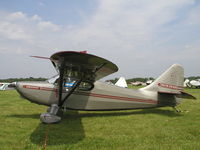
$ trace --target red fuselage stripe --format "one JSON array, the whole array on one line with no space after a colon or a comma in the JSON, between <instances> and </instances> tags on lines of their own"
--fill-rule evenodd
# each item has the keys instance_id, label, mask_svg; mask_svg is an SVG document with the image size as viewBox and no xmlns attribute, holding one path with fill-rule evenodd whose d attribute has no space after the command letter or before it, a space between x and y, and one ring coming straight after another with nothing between
<instances>
[{"instance_id":1,"label":"red fuselage stripe","mask_svg":"<svg viewBox=\"0 0 200 150\"><path fill-rule=\"evenodd\" d=\"M157 104L157 101L156 100L146 99L140 99L125 97L116 96L108 95L100 94L92 93L82 92L76 91L72 94L87 96L89 96L101 98L113 99L117 100L128 101L140 102L153 104ZM24 85L23 88L25 88L35 90L53 91L56 92L54 91L58 91L58 89L54 88L41 87L28 85Z\"/></svg>"},{"instance_id":2,"label":"red fuselage stripe","mask_svg":"<svg viewBox=\"0 0 200 150\"><path fill-rule=\"evenodd\" d=\"M100 94L92 93L78 92L73 93L75 94L82 95L96 97L103 98L114 99L128 101L144 102L149 103L155 104L158 102L154 100L142 99L131 98L125 97L116 96L108 95Z\"/></svg>"},{"instance_id":3,"label":"red fuselage stripe","mask_svg":"<svg viewBox=\"0 0 200 150\"><path fill-rule=\"evenodd\" d=\"M158 86L165 88L176 90L183 90L183 87L181 86L172 85L163 83L158 83Z\"/></svg>"}]
</instances>

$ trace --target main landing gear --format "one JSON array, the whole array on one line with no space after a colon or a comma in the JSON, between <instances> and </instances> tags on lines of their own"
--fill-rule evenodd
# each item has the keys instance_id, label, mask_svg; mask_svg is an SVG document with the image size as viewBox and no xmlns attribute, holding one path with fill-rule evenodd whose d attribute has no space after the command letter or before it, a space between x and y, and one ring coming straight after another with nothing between
<instances>
[{"instance_id":1,"label":"main landing gear","mask_svg":"<svg viewBox=\"0 0 200 150\"><path fill-rule=\"evenodd\" d=\"M57 123L61 121L61 117L57 116L56 114L57 114L59 110L59 106L56 104L52 104L51 107L48 108L47 113L44 113L40 115L40 120L44 123L50 124L55 123Z\"/></svg>"},{"instance_id":2,"label":"main landing gear","mask_svg":"<svg viewBox=\"0 0 200 150\"><path fill-rule=\"evenodd\" d=\"M60 95L60 99L58 104L53 104L47 109L47 113L44 113L40 115L40 120L44 123L50 124L55 123L57 123L61 121L61 117L57 115L64 112L63 111L62 108L64 103L67 99L79 85L81 82L81 80L74 80L73 82L69 81L71 82L68 81L68 83L70 83L71 86L69 87L65 87L65 89L64 89L67 93L67 94L63 99L62 96L62 92Z\"/></svg>"},{"instance_id":3,"label":"main landing gear","mask_svg":"<svg viewBox=\"0 0 200 150\"><path fill-rule=\"evenodd\" d=\"M59 75L58 84L58 99L57 103L52 104L48 109L46 113L41 114L40 119L43 123L51 124L52 123L57 123L61 121L61 117L59 116L58 116L60 111L62 111L63 106L69 97L74 91L81 83L81 82L85 83L84 82L89 84L92 89L94 87L93 84L93 83L95 80L95 72L96 72L104 66L106 64L103 64L96 68L89 68L88 70L87 66L74 64L70 63L63 57L64 58L60 58L58 64ZM64 95L62 94L65 93Z\"/></svg>"}]
</instances>

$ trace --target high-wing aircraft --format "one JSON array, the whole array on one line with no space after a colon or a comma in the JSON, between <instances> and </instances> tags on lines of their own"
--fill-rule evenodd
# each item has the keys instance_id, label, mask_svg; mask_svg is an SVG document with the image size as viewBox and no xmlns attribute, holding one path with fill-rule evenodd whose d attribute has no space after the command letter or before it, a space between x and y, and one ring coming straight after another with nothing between
<instances>
[{"instance_id":1,"label":"high-wing aircraft","mask_svg":"<svg viewBox=\"0 0 200 150\"><path fill-rule=\"evenodd\" d=\"M9 87L10 83L0 83L0 90L10 90L14 88Z\"/></svg>"},{"instance_id":2,"label":"high-wing aircraft","mask_svg":"<svg viewBox=\"0 0 200 150\"><path fill-rule=\"evenodd\" d=\"M196 99L193 96L183 92L183 87L184 73L183 69L180 65L176 64L173 65L167 70L156 80L148 86L137 90L135 90L107 84L98 80L106 76L118 71L118 67L113 63L103 58L83 52L65 51L53 54L50 58L34 56L33 57L48 59L50 60L55 68L58 72L58 75L44 82L16 82L14 85L21 96L32 102L44 105L49 106L46 113L41 114L40 118L43 123L54 123L59 122L62 118L57 114L64 109L87 110L99 111L104 110L120 110L144 108L150 108L168 106L174 107L179 104L180 104L181 98Z\"/></svg>"}]
</instances>

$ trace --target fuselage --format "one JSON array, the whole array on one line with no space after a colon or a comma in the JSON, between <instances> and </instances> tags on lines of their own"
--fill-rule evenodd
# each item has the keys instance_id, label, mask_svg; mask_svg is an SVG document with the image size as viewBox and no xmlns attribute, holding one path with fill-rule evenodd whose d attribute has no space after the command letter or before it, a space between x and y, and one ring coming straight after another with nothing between
<instances>
[{"instance_id":1,"label":"fuselage","mask_svg":"<svg viewBox=\"0 0 200 150\"><path fill-rule=\"evenodd\" d=\"M104 82L96 81L93 89L89 91L85 91L78 89L75 90L66 101L63 105L70 109L85 110L121 110L126 109L149 108L162 106L160 102L163 98L159 96L157 92L151 91L147 91L142 89L136 90L125 88L119 87L114 85L110 85ZM45 82L20 82L16 83L16 88L20 95L25 98L32 102L40 104L49 106L52 104L58 104L58 85L44 81ZM64 98L68 91L63 90L63 96Z\"/></svg>"}]
</instances>

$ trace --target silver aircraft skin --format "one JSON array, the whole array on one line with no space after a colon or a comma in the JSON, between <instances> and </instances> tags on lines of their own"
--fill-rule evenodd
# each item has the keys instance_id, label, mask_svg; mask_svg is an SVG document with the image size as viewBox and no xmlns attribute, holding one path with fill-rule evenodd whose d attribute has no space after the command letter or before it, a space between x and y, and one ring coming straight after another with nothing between
<instances>
[{"instance_id":1,"label":"silver aircraft skin","mask_svg":"<svg viewBox=\"0 0 200 150\"><path fill-rule=\"evenodd\" d=\"M109 85L105 83L98 81L94 82L94 87L91 91L87 91L75 90L64 105L64 107L71 109L86 110L101 110L132 109L139 108L156 107L157 105L157 101L158 101L156 92L142 90L134 90L120 87L113 85ZM58 96L58 89L56 85L51 83L45 82L18 82L16 85L17 90L22 96L23 97L31 101L32 102L44 105L51 106L51 104L54 104L58 102L57 100ZM65 95L67 91L63 91L63 95Z\"/></svg>"},{"instance_id":2,"label":"silver aircraft skin","mask_svg":"<svg viewBox=\"0 0 200 150\"><path fill-rule=\"evenodd\" d=\"M67 88L70 83L64 83L64 85L68 85L63 87L63 83L59 84L59 80L63 76L59 75L47 81L39 82L19 82L15 83L16 90L20 93L21 96L25 98L34 103L49 106L47 113L41 115L41 121L45 123L54 123L58 122L62 119L57 115L58 109L62 109L89 110L121 110L130 109L149 108L169 106L174 107L180 103L182 98L196 99L193 96L183 92L183 88L184 72L183 68L179 64L174 64L167 70L157 79L151 84L143 88L136 90L120 87L115 85L111 85L100 81L94 81L91 89L89 84L80 82L70 95L69 92L70 88ZM63 99L63 97L67 97L63 104L59 106L59 98Z\"/></svg>"}]
</instances>

